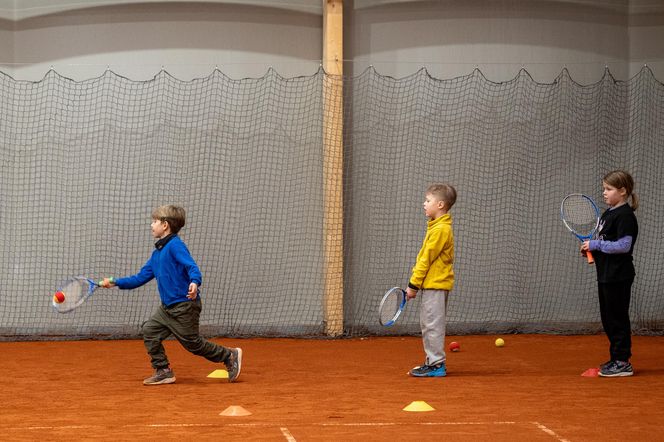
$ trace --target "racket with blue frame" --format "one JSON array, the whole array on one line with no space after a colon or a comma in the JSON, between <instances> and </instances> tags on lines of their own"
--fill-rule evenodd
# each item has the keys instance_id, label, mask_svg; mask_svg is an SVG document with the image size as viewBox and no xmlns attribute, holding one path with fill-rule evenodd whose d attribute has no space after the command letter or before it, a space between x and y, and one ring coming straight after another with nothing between
<instances>
[{"instance_id":1,"label":"racket with blue frame","mask_svg":"<svg viewBox=\"0 0 664 442\"><path fill-rule=\"evenodd\" d=\"M81 276L77 276L69 279L62 283L54 296L52 300L52 306L55 311L59 313L65 313L70 312L77 308L90 298L97 288L101 287L101 282L96 282L91 279Z\"/></svg>"},{"instance_id":2,"label":"racket with blue frame","mask_svg":"<svg viewBox=\"0 0 664 442\"><path fill-rule=\"evenodd\" d=\"M565 226L582 242L593 239L599 225L600 215L600 210L590 196L575 193L566 196L562 201L560 211L562 220ZM589 264L595 263L591 252L587 251L585 254Z\"/></svg>"},{"instance_id":3,"label":"racket with blue frame","mask_svg":"<svg viewBox=\"0 0 664 442\"><path fill-rule=\"evenodd\" d=\"M401 315L407 304L406 291L398 287L393 287L384 294L379 307L379 321L381 325L388 327L394 325Z\"/></svg>"}]
</instances>

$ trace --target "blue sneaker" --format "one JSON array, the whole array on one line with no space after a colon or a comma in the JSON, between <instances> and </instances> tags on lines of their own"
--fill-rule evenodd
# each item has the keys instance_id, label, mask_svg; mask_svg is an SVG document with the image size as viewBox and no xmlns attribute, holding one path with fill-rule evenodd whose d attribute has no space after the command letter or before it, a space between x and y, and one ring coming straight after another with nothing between
<instances>
[{"instance_id":1,"label":"blue sneaker","mask_svg":"<svg viewBox=\"0 0 664 442\"><path fill-rule=\"evenodd\" d=\"M409 371L409 375L415 377L446 377L446 368L445 363L441 363L436 365L424 365L415 367Z\"/></svg>"}]
</instances>

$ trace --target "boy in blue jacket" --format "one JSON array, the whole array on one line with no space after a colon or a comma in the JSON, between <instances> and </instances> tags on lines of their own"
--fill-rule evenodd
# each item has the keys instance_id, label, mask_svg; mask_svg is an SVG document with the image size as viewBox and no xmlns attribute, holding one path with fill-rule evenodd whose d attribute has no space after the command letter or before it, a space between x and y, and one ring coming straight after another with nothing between
<instances>
[{"instance_id":1,"label":"boy in blue jacket","mask_svg":"<svg viewBox=\"0 0 664 442\"><path fill-rule=\"evenodd\" d=\"M143 339L154 370L154 375L144 380L144 385L172 384L176 380L174 372L170 367L162 342L172 334L186 350L214 362L223 362L228 370L229 382L235 381L240 374L243 351L239 348L227 348L204 339L199 333L199 320L202 307L198 289L202 281L201 273L185 244L177 235L180 230L185 224L185 210L179 206L166 205L153 209L151 228L153 236L157 239L154 250L150 258L137 274L117 279L105 278L101 285L106 288L116 286L121 289L132 289L140 287L156 277L161 303L150 319L143 324Z\"/></svg>"}]
</instances>

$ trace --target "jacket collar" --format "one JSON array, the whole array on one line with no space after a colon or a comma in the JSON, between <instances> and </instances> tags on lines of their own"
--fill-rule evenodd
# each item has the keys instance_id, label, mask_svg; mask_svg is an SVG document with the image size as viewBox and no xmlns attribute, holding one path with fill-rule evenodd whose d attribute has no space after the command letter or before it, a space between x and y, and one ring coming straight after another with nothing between
<instances>
[{"instance_id":1,"label":"jacket collar","mask_svg":"<svg viewBox=\"0 0 664 442\"><path fill-rule=\"evenodd\" d=\"M176 234L172 233L158 240L155 244L155 248L158 250L162 250L169 241L170 241L177 236Z\"/></svg>"},{"instance_id":2,"label":"jacket collar","mask_svg":"<svg viewBox=\"0 0 664 442\"><path fill-rule=\"evenodd\" d=\"M451 224L452 220L451 216L448 212L438 218L431 220L428 221L428 226L430 227L439 224Z\"/></svg>"}]
</instances>

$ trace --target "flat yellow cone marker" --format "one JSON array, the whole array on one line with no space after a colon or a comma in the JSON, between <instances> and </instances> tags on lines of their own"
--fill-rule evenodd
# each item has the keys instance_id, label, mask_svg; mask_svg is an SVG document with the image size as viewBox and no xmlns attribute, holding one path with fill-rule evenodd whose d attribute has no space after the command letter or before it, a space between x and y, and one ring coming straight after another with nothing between
<instances>
[{"instance_id":1,"label":"flat yellow cone marker","mask_svg":"<svg viewBox=\"0 0 664 442\"><path fill-rule=\"evenodd\" d=\"M224 379L228 379L228 374L227 370L221 369L217 369L210 373L207 377L210 378Z\"/></svg>"},{"instance_id":2,"label":"flat yellow cone marker","mask_svg":"<svg viewBox=\"0 0 664 442\"><path fill-rule=\"evenodd\" d=\"M247 416L253 414L241 406L230 406L227 408L218 415L223 416Z\"/></svg>"},{"instance_id":3,"label":"flat yellow cone marker","mask_svg":"<svg viewBox=\"0 0 664 442\"><path fill-rule=\"evenodd\" d=\"M423 401L414 401L404 408L403 407L403 411L416 412L422 412L435 411L435 409L425 402Z\"/></svg>"}]
</instances>

